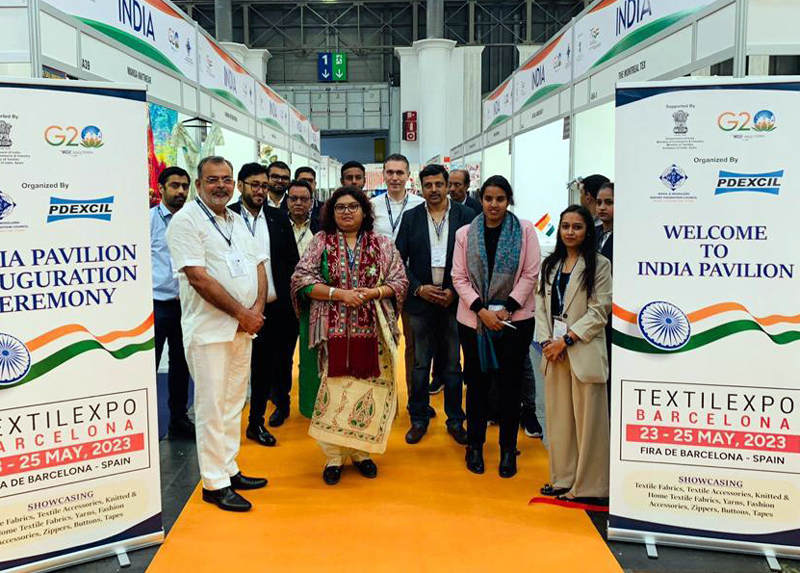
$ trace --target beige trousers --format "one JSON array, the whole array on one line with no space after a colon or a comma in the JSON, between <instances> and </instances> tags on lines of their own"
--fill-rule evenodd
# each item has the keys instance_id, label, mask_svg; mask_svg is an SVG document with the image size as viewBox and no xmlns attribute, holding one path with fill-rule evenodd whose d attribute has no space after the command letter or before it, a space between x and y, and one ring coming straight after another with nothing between
<instances>
[{"instance_id":1,"label":"beige trousers","mask_svg":"<svg viewBox=\"0 0 800 573\"><path fill-rule=\"evenodd\" d=\"M569 358L565 357L564 361L549 363L545 379L546 432L549 439L549 459L551 482L554 488L569 488L568 497L608 497L609 487L609 424L606 385L602 383L584 383L577 379L571 369Z\"/></svg>"},{"instance_id":2,"label":"beige trousers","mask_svg":"<svg viewBox=\"0 0 800 573\"><path fill-rule=\"evenodd\" d=\"M343 466L349 456L353 461L358 462L363 461L370 458L370 454L356 449L344 447L317 440L318 444L323 451L327 458L326 467L331 466Z\"/></svg>"}]
</instances>

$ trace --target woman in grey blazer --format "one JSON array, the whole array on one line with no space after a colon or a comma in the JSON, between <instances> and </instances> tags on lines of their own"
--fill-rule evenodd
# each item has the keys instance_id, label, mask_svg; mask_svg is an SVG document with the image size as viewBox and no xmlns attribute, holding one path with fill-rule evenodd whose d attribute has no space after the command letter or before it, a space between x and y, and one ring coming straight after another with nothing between
<instances>
[{"instance_id":1,"label":"woman in grey blazer","mask_svg":"<svg viewBox=\"0 0 800 573\"><path fill-rule=\"evenodd\" d=\"M609 470L609 424L606 389L608 362L604 330L611 307L611 267L608 260L596 252L595 228L590 213L583 207L572 205L561 214L555 251L543 262L540 284L536 296L536 339L543 347L542 371L545 376L545 400L551 483L541 488L542 494L554 496L563 501L576 501L586 503L603 503L608 496Z\"/></svg>"}]
</instances>

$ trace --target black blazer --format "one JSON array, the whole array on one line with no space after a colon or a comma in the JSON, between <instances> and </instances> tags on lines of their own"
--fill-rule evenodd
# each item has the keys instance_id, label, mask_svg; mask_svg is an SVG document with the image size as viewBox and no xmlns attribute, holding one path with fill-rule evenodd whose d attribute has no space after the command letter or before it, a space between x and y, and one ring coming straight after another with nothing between
<instances>
[{"instance_id":1,"label":"black blazer","mask_svg":"<svg viewBox=\"0 0 800 573\"><path fill-rule=\"evenodd\" d=\"M273 304L283 308L292 309L290 293L290 283L292 275L299 260L299 255L290 221L279 209L264 205L263 209L270 239L270 260L277 299ZM240 215L241 203L237 202L228 208Z\"/></svg>"},{"instance_id":2,"label":"black blazer","mask_svg":"<svg viewBox=\"0 0 800 573\"><path fill-rule=\"evenodd\" d=\"M432 284L431 259L431 248L428 224L428 216L425 204L423 203L404 213L396 241L396 245L406 268L409 287L404 309L411 314L421 314L437 309L437 306L413 294L421 285ZM455 293L452 282L451 271L456 231L463 226L470 224L474 217L473 211L467 207L451 200L450 205L445 273L442 288L450 288ZM457 307L458 297L456 295L450 308L453 312Z\"/></svg>"},{"instance_id":3,"label":"black blazer","mask_svg":"<svg viewBox=\"0 0 800 573\"><path fill-rule=\"evenodd\" d=\"M468 207L474 211L476 217L483 212L483 209L481 203L470 195L468 193L464 205Z\"/></svg>"},{"instance_id":4,"label":"black blazer","mask_svg":"<svg viewBox=\"0 0 800 573\"><path fill-rule=\"evenodd\" d=\"M612 232L610 236L606 242L598 252L607 258L613 264L613 247L614 233Z\"/></svg>"}]
</instances>

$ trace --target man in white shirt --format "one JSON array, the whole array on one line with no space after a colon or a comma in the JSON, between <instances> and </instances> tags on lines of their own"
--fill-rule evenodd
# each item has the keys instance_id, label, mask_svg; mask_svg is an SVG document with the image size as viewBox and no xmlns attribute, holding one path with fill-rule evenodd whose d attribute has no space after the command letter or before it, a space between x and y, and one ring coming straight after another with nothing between
<instances>
[{"instance_id":1,"label":"man in white shirt","mask_svg":"<svg viewBox=\"0 0 800 573\"><path fill-rule=\"evenodd\" d=\"M383 170L384 181L387 187L387 193L371 198L375 218L374 225L374 231L395 240L397 236L404 213L414 207L424 202L422 197L407 192L406 187L410 174L410 168L407 158L400 154L392 154L385 159Z\"/></svg>"},{"instance_id":2,"label":"man in white shirt","mask_svg":"<svg viewBox=\"0 0 800 573\"><path fill-rule=\"evenodd\" d=\"M267 294L266 271L264 265L269 259L250 234L242 219L228 210L226 206L233 194L234 184L232 165L222 157L211 156L200 160L196 185L198 197L174 215L167 231L167 242L178 273L182 316L181 321L188 365L195 384L195 413L198 459L203 486L203 500L229 511L248 511L252 505L234 490L259 489L267 484L267 479L247 477L240 472L236 462L240 444L240 420L246 397L253 335L258 332L264 321L263 310Z\"/></svg>"}]
</instances>

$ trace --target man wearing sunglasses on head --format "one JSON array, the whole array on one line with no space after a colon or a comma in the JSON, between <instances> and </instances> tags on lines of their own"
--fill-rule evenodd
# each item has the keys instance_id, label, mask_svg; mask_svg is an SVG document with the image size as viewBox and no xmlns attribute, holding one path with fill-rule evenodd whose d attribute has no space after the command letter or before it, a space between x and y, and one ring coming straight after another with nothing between
<instances>
[{"instance_id":1,"label":"man wearing sunglasses on head","mask_svg":"<svg viewBox=\"0 0 800 573\"><path fill-rule=\"evenodd\" d=\"M249 163L242 166L238 174L237 186L241 199L229 208L241 216L258 245L269 254L270 260L266 267L268 285L264 325L254 340L251 367L251 401L246 437L264 446L274 446L277 439L263 426L268 399L277 407L269 418L269 427L279 427L289 415L294 350L298 335L299 325L293 309L290 294L290 281L299 257L295 235L288 217L267 203L267 195L272 193L277 183L266 174L289 173L288 169L276 168L274 163L266 169L258 163ZM282 189L288 188L289 184L280 183Z\"/></svg>"},{"instance_id":2,"label":"man wearing sunglasses on head","mask_svg":"<svg viewBox=\"0 0 800 573\"><path fill-rule=\"evenodd\" d=\"M172 218L185 204L190 186L190 175L182 168L173 166L163 170L158 177L158 185L162 202L150 209L150 227L155 333L156 369L160 362L165 342L169 342L168 403L170 413L169 436L175 439L195 439L195 428L187 413L189 382L189 371L185 357L181 324L181 311L178 280L166 240L166 231Z\"/></svg>"}]
</instances>

